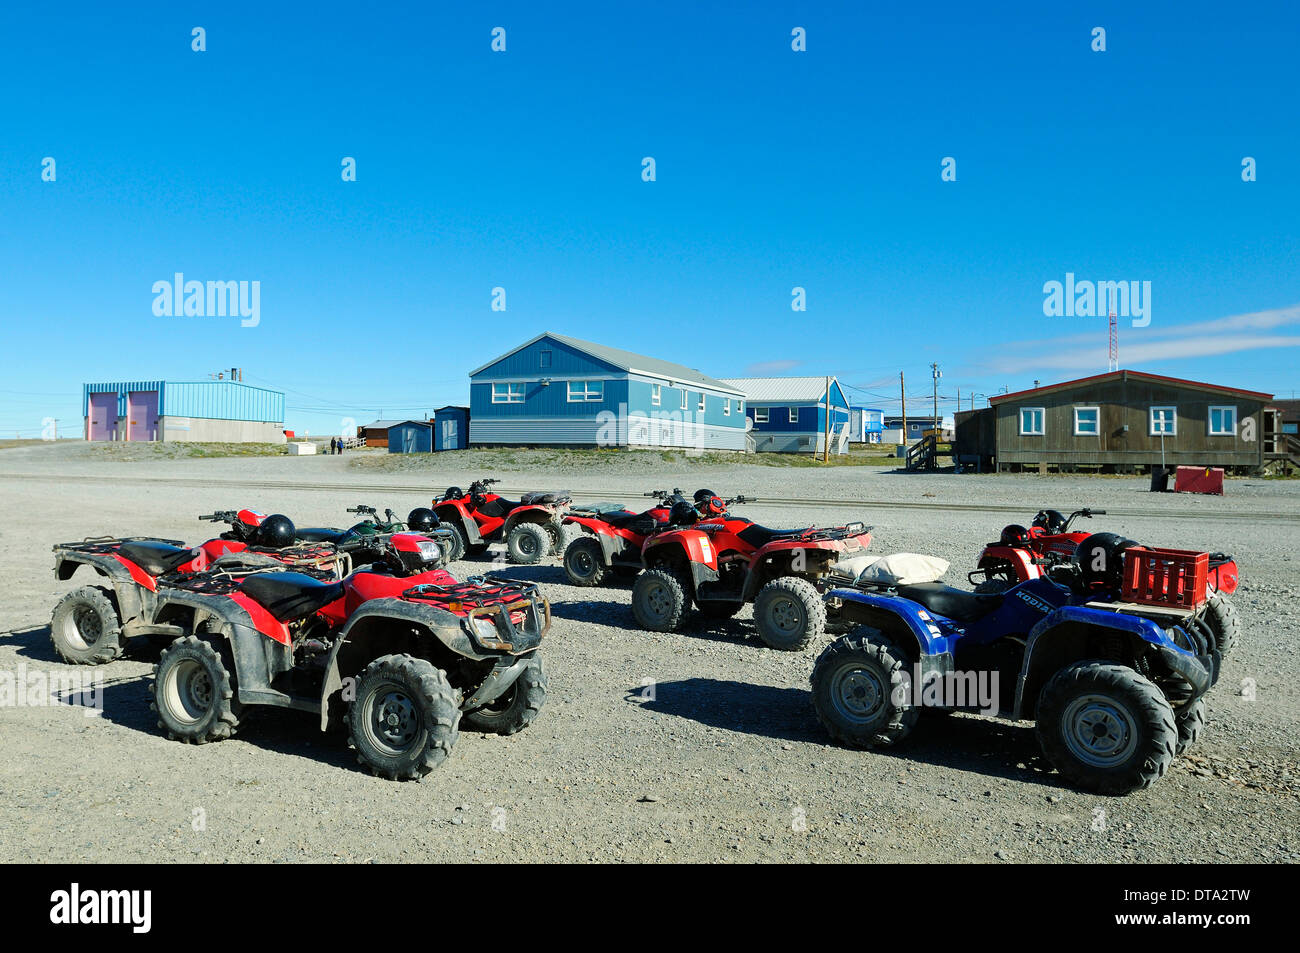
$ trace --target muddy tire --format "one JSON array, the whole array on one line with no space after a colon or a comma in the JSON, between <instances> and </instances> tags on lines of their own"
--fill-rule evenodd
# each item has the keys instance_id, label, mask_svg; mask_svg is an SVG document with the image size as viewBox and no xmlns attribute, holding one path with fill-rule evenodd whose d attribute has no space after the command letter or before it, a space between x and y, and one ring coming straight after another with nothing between
<instances>
[{"instance_id":1,"label":"muddy tire","mask_svg":"<svg viewBox=\"0 0 1300 953\"><path fill-rule=\"evenodd\" d=\"M541 524L525 522L518 524L511 529L507 537L506 544L509 558L512 563L523 565L537 564L551 552L552 542L551 534Z\"/></svg>"},{"instance_id":2,"label":"muddy tire","mask_svg":"<svg viewBox=\"0 0 1300 953\"><path fill-rule=\"evenodd\" d=\"M238 726L242 709L235 696L234 679L230 670L233 666L223 646L191 635L177 639L164 649L154 670L152 709L158 714L158 726L174 739L191 745L224 740L232 736Z\"/></svg>"},{"instance_id":3,"label":"muddy tire","mask_svg":"<svg viewBox=\"0 0 1300 953\"><path fill-rule=\"evenodd\" d=\"M831 737L846 746L862 749L891 746L904 740L915 726L920 712L907 701L900 705L896 700L907 676L908 660L901 650L875 630L864 627L831 643L818 657L811 676L812 700L820 722Z\"/></svg>"},{"instance_id":4,"label":"muddy tire","mask_svg":"<svg viewBox=\"0 0 1300 953\"><path fill-rule=\"evenodd\" d=\"M1156 685L1129 667L1101 661L1083 661L1067 666L1050 679L1040 692L1036 713L1036 729L1043 752L1063 776L1080 787L1103 794L1124 794L1147 787L1165 774L1174 758L1179 735L1172 707Z\"/></svg>"},{"instance_id":5,"label":"muddy tire","mask_svg":"<svg viewBox=\"0 0 1300 953\"><path fill-rule=\"evenodd\" d=\"M441 525L450 531L451 538L446 541L448 562L455 562L465 558L468 548L464 532L460 527L450 523L445 523Z\"/></svg>"},{"instance_id":6,"label":"muddy tire","mask_svg":"<svg viewBox=\"0 0 1300 953\"><path fill-rule=\"evenodd\" d=\"M800 651L825 634L826 612L822 596L812 584L800 577L781 577L768 583L759 590L754 602L754 617L760 638L771 648L784 651Z\"/></svg>"},{"instance_id":7,"label":"muddy tire","mask_svg":"<svg viewBox=\"0 0 1300 953\"><path fill-rule=\"evenodd\" d=\"M521 731L535 720L546 699L548 682L540 656L534 655L516 680L504 694L485 707L463 714L462 725L478 731L507 735Z\"/></svg>"},{"instance_id":8,"label":"muddy tire","mask_svg":"<svg viewBox=\"0 0 1300 953\"><path fill-rule=\"evenodd\" d=\"M676 573L667 569L646 570L637 578L632 591L632 611L638 623L647 630L668 632L679 629L689 607L689 598L685 587Z\"/></svg>"},{"instance_id":9,"label":"muddy tire","mask_svg":"<svg viewBox=\"0 0 1300 953\"><path fill-rule=\"evenodd\" d=\"M1203 618L1215 636L1219 653L1222 658L1226 658L1238 644L1241 628L1240 616L1234 604L1223 593L1215 592L1208 600Z\"/></svg>"},{"instance_id":10,"label":"muddy tire","mask_svg":"<svg viewBox=\"0 0 1300 953\"><path fill-rule=\"evenodd\" d=\"M115 599L111 591L97 586L83 586L65 595L56 605L51 618L51 637L56 652L65 661L72 664L95 665L111 662L121 654L125 645Z\"/></svg>"},{"instance_id":11,"label":"muddy tire","mask_svg":"<svg viewBox=\"0 0 1300 953\"><path fill-rule=\"evenodd\" d=\"M366 666L357 679L356 696L349 706L346 718L350 743L357 750L358 761L379 776L396 780L420 779L447 759L458 736L461 717L457 695L449 683L444 672L426 660L403 654L382 656Z\"/></svg>"},{"instance_id":12,"label":"muddy tire","mask_svg":"<svg viewBox=\"0 0 1300 953\"><path fill-rule=\"evenodd\" d=\"M609 567L605 564L603 550L598 540L590 536L582 536L570 542L563 552L563 563L566 575L573 585L583 587L592 587L601 585L609 575Z\"/></svg>"},{"instance_id":13,"label":"muddy tire","mask_svg":"<svg viewBox=\"0 0 1300 953\"><path fill-rule=\"evenodd\" d=\"M1205 701L1203 696L1175 712L1175 722L1178 736L1175 748L1175 754L1180 757L1198 741L1206 726Z\"/></svg>"}]
</instances>

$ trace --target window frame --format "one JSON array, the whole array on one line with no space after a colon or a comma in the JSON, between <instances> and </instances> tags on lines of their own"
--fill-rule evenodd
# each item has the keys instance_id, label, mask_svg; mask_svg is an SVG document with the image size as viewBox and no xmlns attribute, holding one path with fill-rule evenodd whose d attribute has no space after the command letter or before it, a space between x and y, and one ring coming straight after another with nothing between
<instances>
[{"instance_id":1,"label":"window frame","mask_svg":"<svg viewBox=\"0 0 1300 953\"><path fill-rule=\"evenodd\" d=\"M681 392L680 410L684 412L688 410L689 402L689 392L686 388L682 388Z\"/></svg>"},{"instance_id":2,"label":"window frame","mask_svg":"<svg viewBox=\"0 0 1300 953\"><path fill-rule=\"evenodd\" d=\"M787 422L796 424L799 423L799 412L800 408L797 406L790 406L788 409Z\"/></svg>"},{"instance_id":3,"label":"window frame","mask_svg":"<svg viewBox=\"0 0 1300 953\"><path fill-rule=\"evenodd\" d=\"M706 412L706 393L702 391L699 394L699 400L697 406L697 411L701 413Z\"/></svg>"},{"instance_id":4,"label":"window frame","mask_svg":"<svg viewBox=\"0 0 1300 953\"><path fill-rule=\"evenodd\" d=\"M539 369L551 369L553 366L553 351L550 349L543 349L539 351Z\"/></svg>"},{"instance_id":5,"label":"window frame","mask_svg":"<svg viewBox=\"0 0 1300 953\"><path fill-rule=\"evenodd\" d=\"M1100 405L1079 405L1073 407L1073 436L1100 436ZM1095 417L1093 423L1094 429L1090 431L1080 429L1080 411L1093 413Z\"/></svg>"},{"instance_id":6,"label":"window frame","mask_svg":"<svg viewBox=\"0 0 1300 953\"><path fill-rule=\"evenodd\" d=\"M1046 408L1041 406L1023 406L1018 408L1019 436L1045 436L1046 426ZM1039 414L1039 427L1035 430L1026 428L1025 419L1026 412Z\"/></svg>"},{"instance_id":7,"label":"window frame","mask_svg":"<svg viewBox=\"0 0 1300 953\"><path fill-rule=\"evenodd\" d=\"M1207 412L1207 436L1236 436L1238 427L1238 410L1237 405L1209 405ZM1216 411L1230 411L1232 420L1231 429L1225 430L1215 430L1213 423L1213 416Z\"/></svg>"},{"instance_id":8,"label":"window frame","mask_svg":"<svg viewBox=\"0 0 1300 953\"><path fill-rule=\"evenodd\" d=\"M1149 405L1148 420L1148 435L1154 437L1172 437L1177 435L1177 405ZM1156 411L1170 411L1170 430L1156 429Z\"/></svg>"},{"instance_id":9,"label":"window frame","mask_svg":"<svg viewBox=\"0 0 1300 953\"><path fill-rule=\"evenodd\" d=\"M604 380L584 380L570 380L566 382L566 391L567 403L581 403L604 402ZM579 384L582 388L581 396L575 396L574 389ZM591 389L594 384L599 389L593 394Z\"/></svg>"},{"instance_id":10,"label":"window frame","mask_svg":"<svg viewBox=\"0 0 1300 953\"><path fill-rule=\"evenodd\" d=\"M754 407L754 420L755 424L766 424L770 422L770 408L766 407Z\"/></svg>"},{"instance_id":11,"label":"window frame","mask_svg":"<svg viewBox=\"0 0 1300 953\"><path fill-rule=\"evenodd\" d=\"M658 383L651 383L651 402L652 406L661 406L662 402L662 384Z\"/></svg>"},{"instance_id":12,"label":"window frame","mask_svg":"<svg viewBox=\"0 0 1300 953\"><path fill-rule=\"evenodd\" d=\"M731 416L732 402L731 398L724 398L723 405L723 416Z\"/></svg>"},{"instance_id":13,"label":"window frame","mask_svg":"<svg viewBox=\"0 0 1300 953\"><path fill-rule=\"evenodd\" d=\"M521 404L525 402L526 394L526 386L524 382L491 382L491 404ZM505 392L499 395L498 388L505 388Z\"/></svg>"}]
</instances>

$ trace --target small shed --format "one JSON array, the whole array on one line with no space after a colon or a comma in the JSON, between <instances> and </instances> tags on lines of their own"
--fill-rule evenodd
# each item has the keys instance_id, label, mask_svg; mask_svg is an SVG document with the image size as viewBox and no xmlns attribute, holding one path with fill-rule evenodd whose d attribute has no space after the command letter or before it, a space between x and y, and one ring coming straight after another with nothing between
<instances>
[{"instance_id":1,"label":"small shed","mask_svg":"<svg viewBox=\"0 0 1300 953\"><path fill-rule=\"evenodd\" d=\"M458 450L468 448L470 411L470 407L449 405L435 410L433 419L434 427L434 450L439 452L449 450Z\"/></svg>"},{"instance_id":2,"label":"small shed","mask_svg":"<svg viewBox=\"0 0 1300 953\"><path fill-rule=\"evenodd\" d=\"M389 453L428 453L433 451L433 424L427 421L409 420L391 424L387 429L388 440L387 445Z\"/></svg>"},{"instance_id":3,"label":"small shed","mask_svg":"<svg viewBox=\"0 0 1300 953\"><path fill-rule=\"evenodd\" d=\"M365 446L384 448L388 447L388 429L402 422L398 420L377 420L369 424L361 427L360 426L358 436L363 439Z\"/></svg>"},{"instance_id":4,"label":"small shed","mask_svg":"<svg viewBox=\"0 0 1300 953\"><path fill-rule=\"evenodd\" d=\"M881 443L884 427L884 410L859 406L851 406L850 411L850 443Z\"/></svg>"}]
</instances>

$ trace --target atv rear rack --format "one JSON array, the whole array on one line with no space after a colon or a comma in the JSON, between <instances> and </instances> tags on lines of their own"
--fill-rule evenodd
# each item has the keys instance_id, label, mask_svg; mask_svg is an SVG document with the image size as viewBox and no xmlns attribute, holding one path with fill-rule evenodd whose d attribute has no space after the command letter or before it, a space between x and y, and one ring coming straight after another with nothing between
<instances>
[{"instance_id":1,"label":"atv rear rack","mask_svg":"<svg viewBox=\"0 0 1300 953\"><path fill-rule=\"evenodd\" d=\"M1208 553L1170 549L1137 547L1128 549L1124 556L1124 577L1121 595L1123 600L1143 605L1194 608L1206 601L1209 558Z\"/></svg>"},{"instance_id":2,"label":"atv rear rack","mask_svg":"<svg viewBox=\"0 0 1300 953\"><path fill-rule=\"evenodd\" d=\"M180 548L187 548L185 541L155 537L143 536L115 537L111 536L100 536L98 537L86 537L80 542L64 543L56 544L51 548L55 551L65 550L97 555L106 555L115 552L122 544L132 542L151 542L162 543Z\"/></svg>"}]
</instances>

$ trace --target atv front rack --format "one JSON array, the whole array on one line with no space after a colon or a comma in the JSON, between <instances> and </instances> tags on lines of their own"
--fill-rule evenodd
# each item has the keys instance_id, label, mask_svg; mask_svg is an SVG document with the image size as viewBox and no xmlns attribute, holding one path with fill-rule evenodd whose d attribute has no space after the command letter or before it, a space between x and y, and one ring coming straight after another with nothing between
<instances>
[{"instance_id":1,"label":"atv front rack","mask_svg":"<svg viewBox=\"0 0 1300 953\"><path fill-rule=\"evenodd\" d=\"M429 603L457 614L467 613L473 610L507 605L512 608L530 603L538 593L538 586L534 583L495 579L479 576L454 585L420 584L402 592L402 599Z\"/></svg>"},{"instance_id":2,"label":"atv front rack","mask_svg":"<svg viewBox=\"0 0 1300 953\"><path fill-rule=\"evenodd\" d=\"M534 583L495 579L479 576L454 585L442 586L427 584L418 585L403 592L402 599L436 606L460 617L462 627L473 641L487 649L520 654L536 647L549 630L551 620L549 604Z\"/></svg>"}]
</instances>

